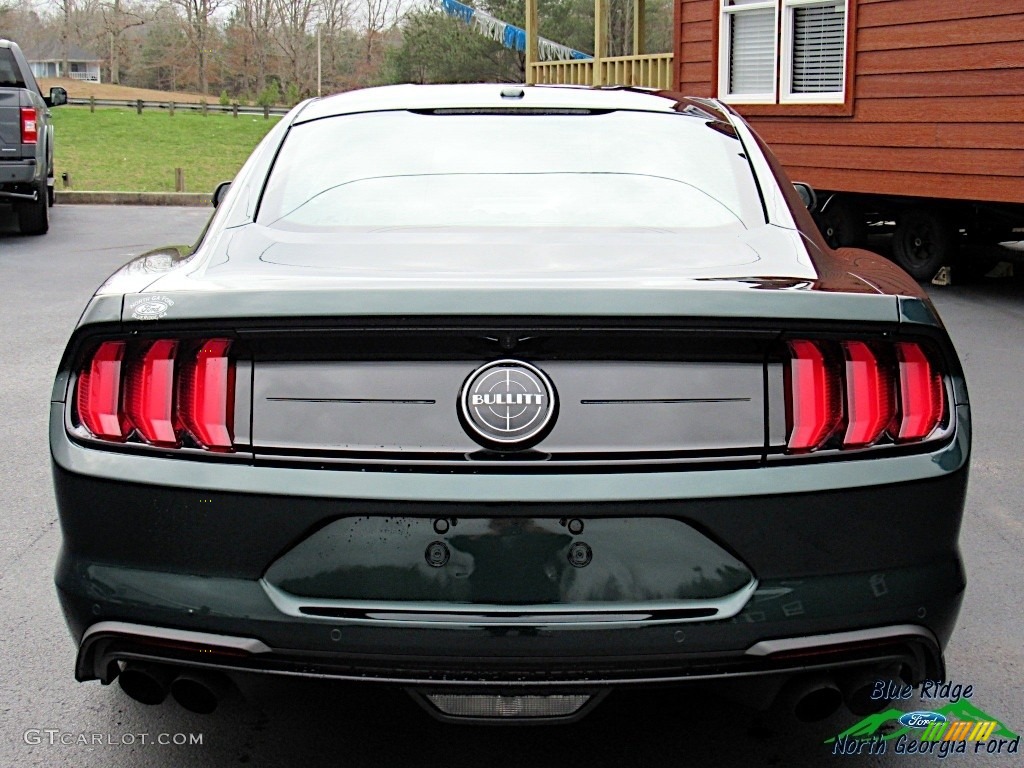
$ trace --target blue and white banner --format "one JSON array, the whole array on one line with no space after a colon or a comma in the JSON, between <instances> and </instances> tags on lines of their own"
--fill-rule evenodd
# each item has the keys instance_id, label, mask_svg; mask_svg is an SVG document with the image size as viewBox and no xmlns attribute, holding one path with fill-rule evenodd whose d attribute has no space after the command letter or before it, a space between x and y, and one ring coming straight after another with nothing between
<instances>
[{"instance_id":1,"label":"blue and white banner","mask_svg":"<svg viewBox=\"0 0 1024 768\"><path fill-rule=\"evenodd\" d=\"M498 19L485 11L476 9L455 0L437 0L439 6L447 14L463 22L485 36L500 43L506 48L522 52L526 50L526 34L525 30ZM575 59L591 59L591 55L551 41L541 36L538 40L538 56L541 61L565 61Z\"/></svg>"}]
</instances>

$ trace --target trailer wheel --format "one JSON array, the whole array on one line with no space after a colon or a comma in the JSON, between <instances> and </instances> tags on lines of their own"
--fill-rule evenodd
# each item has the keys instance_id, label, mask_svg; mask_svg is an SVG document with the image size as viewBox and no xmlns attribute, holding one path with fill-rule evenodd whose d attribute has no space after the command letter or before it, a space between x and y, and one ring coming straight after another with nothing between
<instances>
[{"instance_id":1,"label":"trailer wheel","mask_svg":"<svg viewBox=\"0 0 1024 768\"><path fill-rule=\"evenodd\" d=\"M823 210L815 214L818 227L829 246L833 248L856 247L865 247L867 240L867 228L863 213L858 206L845 198L840 196L834 196L826 204Z\"/></svg>"},{"instance_id":2,"label":"trailer wheel","mask_svg":"<svg viewBox=\"0 0 1024 768\"><path fill-rule=\"evenodd\" d=\"M898 219L892 241L893 259L915 279L922 281L931 280L941 267L950 263L958 245L953 226L942 219L938 213L929 209L918 208L906 211Z\"/></svg>"}]
</instances>

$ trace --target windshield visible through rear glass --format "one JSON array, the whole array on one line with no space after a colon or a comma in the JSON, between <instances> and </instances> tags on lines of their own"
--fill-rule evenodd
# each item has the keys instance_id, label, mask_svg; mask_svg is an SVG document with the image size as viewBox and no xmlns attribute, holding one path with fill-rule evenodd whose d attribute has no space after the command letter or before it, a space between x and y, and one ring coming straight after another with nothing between
<instances>
[{"instance_id":1,"label":"windshield visible through rear glass","mask_svg":"<svg viewBox=\"0 0 1024 768\"><path fill-rule=\"evenodd\" d=\"M336 116L292 127L276 160L257 217L261 224L288 229L415 226L746 228L765 223L759 195L740 141L710 127L705 119L673 113L615 112L580 114L426 114L398 111Z\"/></svg>"}]
</instances>

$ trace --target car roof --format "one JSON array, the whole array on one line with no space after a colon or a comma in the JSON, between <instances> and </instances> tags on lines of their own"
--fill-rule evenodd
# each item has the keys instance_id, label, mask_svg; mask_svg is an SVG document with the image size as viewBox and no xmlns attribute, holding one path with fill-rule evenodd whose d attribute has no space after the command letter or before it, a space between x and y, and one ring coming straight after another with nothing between
<instances>
[{"instance_id":1,"label":"car roof","mask_svg":"<svg viewBox=\"0 0 1024 768\"><path fill-rule=\"evenodd\" d=\"M406 84L356 90L310 101L297 115L294 122L301 123L326 117L372 111L442 109L600 109L669 112L681 111L679 94L622 87L597 88L586 86L515 85L490 83L486 84L427 85Z\"/></svg>"}]
</instances>

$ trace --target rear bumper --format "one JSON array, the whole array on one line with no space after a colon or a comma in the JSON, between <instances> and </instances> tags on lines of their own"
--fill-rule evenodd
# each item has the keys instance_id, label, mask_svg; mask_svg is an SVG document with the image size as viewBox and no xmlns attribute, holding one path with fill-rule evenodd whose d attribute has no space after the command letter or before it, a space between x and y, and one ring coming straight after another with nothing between
<instances>
[{"instance_id":1,"label":"rear bumper","mask_svg":"<svg viewBox=\"0 0 1024 768\"><path fill-rule=\"evenodd\" d=\"M771 676L782 678L814 672L841 673L863 668L873 671L898 667L909 680L943 679L945 672L938 643L932 632L917 624L879 626L864 630L796 636L754 643L739 652L709 656L682 654L643 659L636 656L613 659L575 658L569 667L563 659L530 657L525 666L522 659L459 661L379 653L372 659L337 650L317 655L273 647L256 638L178 630L140 624L106 621L93 625L84 636L76 664L76 677L81 681L98 679L107 684L116 678L118 661L136 661L235 673L261 673L273 675L377 683L432 690L594 690L625 686L707 682Z\"/></svg>"},{"instance_id":2,"label":"rear bumper","mask_svg":"<svg viewBox=\"0 0 1024 768\"><path fill-rule=\"evenodd\" d=\"M418 685L461 683L478 686L608 685L786 673L797 670L899 662L917 679L942 674L942 651L954 627L966 583L956 542L967 470L932 480L838 492L737 499L568 505L454 504L427 505L201 493L96 480L59 469L54 470L65 540L56 573L59 598L73 635L79 643L78 679L110 679L110 660L143 659L181 665ZM533 515L593 517L626 514L674 517L728 547L756 576L756 586L735 616L713 620L668 618L630 606L617 613L567 609L563 615L524 611L496 617L466 605L437 606L432 613L395 613L390 606L322 615L299 615L282 606L264 577L269 566L331 520L347 514L522 515L525 507ZM806 656L755 652L770 642L892 627L914 626L910 640L887 633L881 642ZM222 657L205 648L148 641L171 629L259 641L261 652ZM110 630L111 622L143 626L143 631Z\"/></svg>"},{"instance_id":3,"label":"rear bumper","mask_svg":"<svg viewBox=\"0 0 1024 768\"><path fill-rule=\"evenodd\" d=\"M0 198L15 199L25 194L32 195L32 190L23 188L19 185L28 185L39 180L41 176L41 172L36 160L33 158L25 160L10 160L0 161Z\"/></svg>"}]
</instances>

